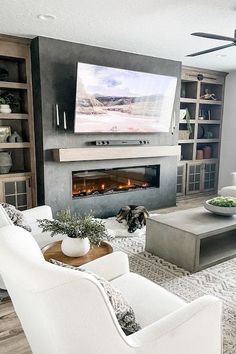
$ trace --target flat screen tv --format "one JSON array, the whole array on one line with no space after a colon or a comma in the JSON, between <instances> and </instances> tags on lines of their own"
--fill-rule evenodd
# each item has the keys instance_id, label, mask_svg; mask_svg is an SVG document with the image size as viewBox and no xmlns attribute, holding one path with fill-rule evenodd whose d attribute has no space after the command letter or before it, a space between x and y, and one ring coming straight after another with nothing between
<instances>
[{"instance_id":1,"label":"flat screen tv","mask_svg":"<svg viewBox=\"0 0 236 354\"><path fill-rule=\"evenodd\" d=\"M75 112L75 125L74 129L75 133L98 133L102 132L107 133L140 133L168 132L170 127L177 81L176 77L160 75L89 64L79 62L77 69L76 103Z\"/></svg>"}]
</instances>

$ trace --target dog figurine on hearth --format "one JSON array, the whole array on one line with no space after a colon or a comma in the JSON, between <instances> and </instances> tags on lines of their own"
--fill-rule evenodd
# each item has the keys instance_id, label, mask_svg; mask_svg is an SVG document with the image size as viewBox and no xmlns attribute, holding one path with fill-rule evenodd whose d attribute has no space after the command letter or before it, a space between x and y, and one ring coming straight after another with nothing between
<instances>
[{"instance_id":1,"label":"dog figurine on hearth","mask_svg":"<svg viewBox=\"0 0 236 354\"><path fill-rule=\"evenodd\" d=\"M116 220L121 223L124 220L126 220L128 227L128 232L130 233L134 233L137 229L141 229L142 227L146 225L146 220L149 215L149 213L145 207L143 206L131 205L127 205L129 206L122 207L119 211L116 217Z\"/></svg>"}]
</instances>

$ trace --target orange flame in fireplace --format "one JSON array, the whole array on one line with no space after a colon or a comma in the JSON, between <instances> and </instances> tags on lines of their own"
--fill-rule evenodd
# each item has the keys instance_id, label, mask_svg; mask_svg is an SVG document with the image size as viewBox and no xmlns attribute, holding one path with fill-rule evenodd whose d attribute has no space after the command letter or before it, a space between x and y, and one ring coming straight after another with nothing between
<instances>
[{"instance_id":1,"label":"orange flame in fireplace","mask_svg":"<svg viewBox=\"0 0 236 354\"><path fill-rule=\"evenodd\" d=\"M127 178L127 175L123 180L123 178L119 181L108 180L99 178L97 182L92 181L88 181L88 183L87 184L85 180L79 181L73 181L74 183L72 184L73 188L72 192L75 197L79 196L94 195L92 194L98 195L96 194L112 193L118 191L127 191L132 189L141 188L145 188L149 187L149 183L148 182L143 180L137 181L137 178L131 179L133 178Z\"/></svg>"}]
</instances>

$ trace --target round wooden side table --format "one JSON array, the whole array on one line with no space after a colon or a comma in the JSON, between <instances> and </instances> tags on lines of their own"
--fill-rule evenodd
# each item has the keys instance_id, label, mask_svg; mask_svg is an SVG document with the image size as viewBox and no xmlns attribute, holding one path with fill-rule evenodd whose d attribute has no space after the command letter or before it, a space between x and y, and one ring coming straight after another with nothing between
<instances>
[{"instance_id":1,"label":"round wooden side table","mask_svg":"<svg viewBox=\"0 0 236 354\"><path fill-rule=\"evenodd\" d=\"M76 266L80 266L91 261L113 252L113 249L111 245L107 243L102 241L100 245L100 246L95 245L91 245L90 251L85 255L80 257L69 257L63 254L61 250L61 245L62 241L56 241L45 246L42 250L42 252L46 261L48 261L52 258L56 260L60 261L69 265Z\"/></svg>"}]
</instances>

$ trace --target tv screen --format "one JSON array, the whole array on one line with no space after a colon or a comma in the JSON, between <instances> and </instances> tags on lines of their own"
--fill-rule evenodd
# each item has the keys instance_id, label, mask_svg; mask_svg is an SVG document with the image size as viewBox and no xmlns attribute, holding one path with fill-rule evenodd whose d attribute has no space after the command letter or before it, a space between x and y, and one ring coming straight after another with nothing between
<instances>
[{"instance_id":1,"label":"tv screen","mask_svg":"<svg viewBox=\"0 0 236 354\"><path fill-rule=\"evenodd\" d=\"M77 72L76 104L75 111L75 133L96 133L100 132L109 133L118 132L116 133L163 132L168 132L170 127L177 81L176 77L153 74L82 63L78 63Z\"/></svg>"}]
</instances>

